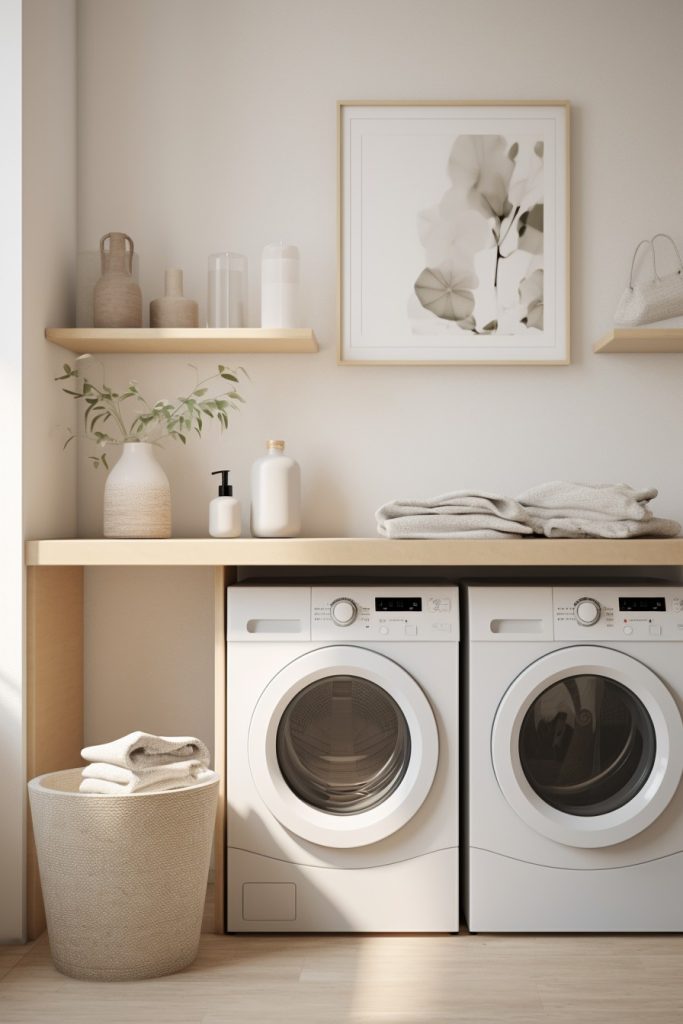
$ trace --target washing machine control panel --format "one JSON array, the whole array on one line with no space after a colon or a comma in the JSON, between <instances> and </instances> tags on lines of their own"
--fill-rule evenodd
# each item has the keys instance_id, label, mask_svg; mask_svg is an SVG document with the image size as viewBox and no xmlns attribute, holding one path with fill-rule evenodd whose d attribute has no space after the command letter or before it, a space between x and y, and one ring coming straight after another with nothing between
<instances>
[{"instance_id":1,"label":"washing machine control panel","mask_svg":"<svg viewBox=\"0 0 683 1024\"><path fill-rule=\"evenodd\" d=\"M443 586L426 587L409 585L399 587L392 585L375 587L355 586L311 587L311 639L315 640L398 641L416 642L427 641L451 642L459 640L458 588Z\"/></svg>"},{"instance_id":2,"label":"washing machine control panel","mask_svg":"<svg viewBox=\"0 0 683 1024\"><path fill-rule=\"evenodd\" d=\"M552 589L554 639L565 640L592 642L605 640L620 641L683 641L683 587L654 586L593 588L556 587Z\"/></svg>"}]
</instances>

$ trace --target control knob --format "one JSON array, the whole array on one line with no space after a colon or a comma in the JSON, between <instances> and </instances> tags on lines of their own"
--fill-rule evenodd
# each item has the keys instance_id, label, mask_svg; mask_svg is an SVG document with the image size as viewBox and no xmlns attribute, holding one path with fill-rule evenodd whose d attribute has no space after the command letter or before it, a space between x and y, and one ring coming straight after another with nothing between
<instances>
[{"instance_id":1,"label":"control knob","mask_svg":"<svg viewBox=\"0 0 683 1024\"><path fill-rule=\"evenodd\" d=\"M330 611L333 622L339 626L350 626L355 620L358 613L357 605L351 599L345 598L341 598L332 602Z\"/></svg>"},{"instance_id":2,"label":"control knob","mask_svg":"<svg viewBox=\"0 0 683 1024\"><path fill-rule=\"evenodd\" d=\"M576 601L574 607L574 612L576 620L580 625L587 626L591 626L599 621L601 613L601 607L598 601L594 599L585 597Z\"/></svg>"}]
</instances>

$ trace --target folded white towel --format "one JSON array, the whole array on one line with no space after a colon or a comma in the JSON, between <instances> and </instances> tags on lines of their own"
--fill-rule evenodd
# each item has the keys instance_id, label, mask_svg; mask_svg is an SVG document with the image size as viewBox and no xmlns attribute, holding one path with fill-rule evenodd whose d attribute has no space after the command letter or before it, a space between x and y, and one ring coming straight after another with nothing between
<instances>
[{"instance_id":1,"label":"folded white towel","mask_svg":"<svg viewBox=\"0 0 683 1024\"><path fill-rule=\"evenodd\" d=\"M82 772L83 780L79 787L81 792L112 794L124 794L150 790L161 791L195 785L207 780L213 775L200 760L192 760L173 763L161 766L132 770L104 762L98 762L87 765Z\"/></svg>"},{"instance_id":2,"label":"folded white towel","mask_svg":"<svg viewBox=\"0 0 683 1024\"><path fill-rule=\"evenodd\" d=\"M477 515L415 515L401 517L378 523L378 532L383 536L394 539L446 539L455 538L484 539L510 539L532 533L531 528L519 523L509 522L493 516Z\"/></svg>"},{"instance_id":3,"label":"folded white towel","mask_svg":"<svg viewBox=\"0 0 683 1024\"><path fill-rule=\"evenodd\" d=\"M526 512L519 503L513 499L483 492L455 491L429 499L407 499L390 501L376 511L377 528L380 535L396 539L422 539L458 537L479 538L506 538L510 535L523 535L533 532L526 522Z\"/></svg>"},{"instance_id":4,"label":"folded white towel","mask_svg":"<svg viewBox=\"0 0 683 1024\"><path fill-rule=\"evenodd\" d=\"M136 731L108 743L86 747L80 752L83 759L92 762L103 762L136 771L140 769L172 764L181 761L198 760L204 767L208 766L210 759L209 752L205 744L195 737L180 736L172 737L151 735L141 731Z\"/></svg>"},{"instance_id":5,"label":"folded white towel","mask_svg":"<svg viewBox=\"0 0 683 1024\"><path fill-rule=\"evenodd\" d=\"M523 508L533 510L533 515L539 518L571 517L581 514L583 518L604 518L612 520L639 520L652 518L652 513L647 507L647 502L656 497L659 492L654 487L638 491L624 483L612 484L587 484L562 481L553 481L535 486L518 496L518 501Z\"/></svg>"},{"instance_id":6,"label":"folded white towel","mask_svg":"<svg viewBox=\"0 0 683 1024\"><path fill-rule=\"evenodd\" d=\"M530 520L535 532L550 538L589 538L626 539L636 537L675 537L681 532L681 524L675 521L653 517L645 520L602 520L577 516L562 516L554 518L538 518L531 514Z\"/></svg>"},{"instance_id":7,"label":"folded white towel","mask_svg":"<svg viewBox=\"0 0 683 1024\"><path fill-rule=\"evenodd\" d=\"M637 491L625 483L592 485L562 481L555 481L535 486L517 498L525 510L535 533L551 538L572 538L591 537L625 539L640 536L674 537L680 533L681 525L675 521L655 517L647 503L659 494L655 487Z\"/></svg>"}]
</instances>

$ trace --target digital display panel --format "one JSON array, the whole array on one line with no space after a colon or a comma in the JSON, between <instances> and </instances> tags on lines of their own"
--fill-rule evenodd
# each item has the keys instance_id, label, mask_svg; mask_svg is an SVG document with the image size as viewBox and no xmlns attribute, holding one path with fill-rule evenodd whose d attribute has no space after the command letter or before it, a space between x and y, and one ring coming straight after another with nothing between
<instances>
[{"instance_id":1,"label":"digital display panel","mask_svg":"<svg viewBox=\"0 0 683 1024\"><path fill-rule=\"evenodd\" d=\"M422 611L422 599L417 597L413 598L407 597L377 597L375 600L375 610L378 612L418 612Z\"/></svg>"},{"instance_id":2,"label":"digital display panel","mask_svg":"<svg viewBox=\"0 0 683 1024\"><path fill-rule=\"evenodd\" d=\"M623 612L661 612L666 611L665 597L619 597L619 610Z\"/></svg>"}]
</instances>

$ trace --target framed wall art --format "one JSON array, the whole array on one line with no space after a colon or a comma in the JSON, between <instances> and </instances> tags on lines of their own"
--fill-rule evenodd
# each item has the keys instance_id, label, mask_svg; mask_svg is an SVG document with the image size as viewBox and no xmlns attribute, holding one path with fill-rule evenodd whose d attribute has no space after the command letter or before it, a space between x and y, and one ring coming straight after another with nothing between
<instances>
[{"instance_id":1,"label":"framed wall art","mask_svg":"<svg viewBox=\"0 0 683 1024\"><path fill-rule=\"evenodd\" d=\"M375 364L566 364L569 360L569 108L568 102L476 102L343 102L339 104L339 261L340 363Z\"/></svg>"}]
</instances>

